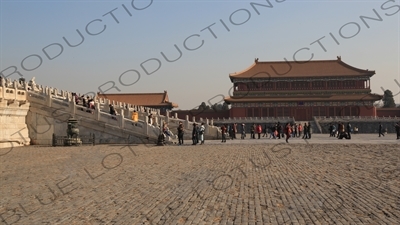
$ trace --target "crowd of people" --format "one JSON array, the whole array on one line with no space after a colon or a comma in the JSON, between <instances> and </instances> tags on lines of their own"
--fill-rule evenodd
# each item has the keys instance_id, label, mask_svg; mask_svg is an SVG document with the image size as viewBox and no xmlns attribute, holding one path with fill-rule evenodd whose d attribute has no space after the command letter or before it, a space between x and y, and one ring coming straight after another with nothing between
<instances>
[{"instance_id":1,"label":"crowd of people","mask_svg":"<svg viewBox=\"0 0 400 225\"><path fill-rule=\"evenodd\" d=\"M72 93L72 95L74 99L76 105L80 105L78 104L82 103L82 106L86 107L86 112L91 113L93 114L95 109L94 98L87 96L85 97L84 95L80 96L75 93ZM81 110L84 111L83 107Z\"/></svg>"},{"instance_id":2,"label":"crowd of people","mask_svg":"<svg viewBox=\"0 0 400 225\"><path fill-rule=\"evenodd\" d=\"M193 123L192 136L192 145L196 145L200 143L200 145L204 144L204 139L205 127L204 123L201 123L200 125L196 123Z\"/></svg>"},{"instance_id":3,"label":"crowd of people","mask_svg":"<svg viewBox=\"0 0 400 225\"><path fill-rule=\"evenodd\" d=\"M289 138L296 138L311 139L311 127L310 123L304 123L304 125L295 123L287 123L283 125L279 122L272 124L264 124L264 127L260 124L252 124L250 127L250 139L254 139L264 137L271 139L278 139L285 138L286 142L288 143ZM329 125L329 137L335 137L339 139L351 139L351 133L358 133L358 126L353 129L350 123L345 124L339 121L337 124L331 123ZM227 138L232 140L237 139L236 135L240 130L241 139L246 139L246 125L242 123L239 127L237 123L232 124L224 124L220 127L222 136L221 138L221 142L226 142ZM86 112L93 114L95 109L94 99L88 96L79 96L75 93L71 93L77 106L80 104L86 108ZM204 144L204 137L205 127L204 123L198 124L194 123L192 133L192 145ZM179 141L178 145L183 145L184 129L182 122L179 122L177 130L177 136ZM176 137L169 129L165 121L162 127L163 134L167 137ZM117 120L117 113L113 105L109 103L109 112L112 119ZM394 124L396 132L396 139L400 139L400 121ZM378 133L379 137L385 136L385 132L381 123L379 121ZM148 123L154 125L155 121L152 112L148 111ZM138 119L138 114L135 110L132 116L132 120L137 121ZM85 109L81 108L82 112Z\"/></svg>"},{"instance_id":4,"label":"crowd of people","mask_svg":"<svg viewBox=\"0 0 400 225\"><path fill-rule=\"evenodd\" d=\"M295 123L287 123L283 125L279 122L273 124L264 124L264 128L261 124L252 124L250 127L250 139L256 139L256 133L259 140L262 136L271 139L277 139L286 138L286 142L288 142L289 138L299 138L302 136L303 139L311 139L311 128L310 123L306 123L303 125ZM231 140L236 139L236 134L238 131L238 127L237 122L233 124L225 124L221 126L222 142L226 142L228 136ZM242 123L240 127L241 133L241 139L246 139L246 125Z\"/></svg>"},{"instance_id":5,"label":"crowd of people","mask_svg":"<svg viewBox=\"0 0 400 225\"><path fill-rule=\"evenodd\" d=\"M329 130L330 136L328 137L335 137L339 139L343 139L343 138L347 139L351 139L351 133L353 133L353 129L349 121L346 125L344 123L339 121L336 126L332 123L329 124ZM356 127L355 128L358 132L358 128Z\"/></svg>"}]
</instances>

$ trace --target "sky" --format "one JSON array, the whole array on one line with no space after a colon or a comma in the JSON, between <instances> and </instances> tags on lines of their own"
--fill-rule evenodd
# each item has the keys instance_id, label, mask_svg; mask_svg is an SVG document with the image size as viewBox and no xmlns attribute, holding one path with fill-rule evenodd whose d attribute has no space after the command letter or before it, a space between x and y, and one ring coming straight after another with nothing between
<instances>
[{"instance_id":1,"label":"sky","mask_svg":"<svg viewBox=\"0 0 400 225\"><path fill-rule=\"evenodd\" d=\"M295 55L296 60L331 60L340 56L343 62L360 69L376 70L376 74L371 79L372 93L383 94L383 90L390 89L395 96L396 103L400 103L400 0L369 1L309 0L231 1L224 0L212 1L164 1L150 0L96 1L58 0L46 1L24 0L0 0L0 74L13 80L24 77L27 81L34 77L37 84L83 94L100 92L109 93L159 93L167 90L170 101L178 104L180 109L194 109L202 102L209 104L222 103L222 97L230 95L232 85L228 74L244 70L253 64L255 57L262 61L294 61L294 53L303 48L308 48Z\"/></svg>"}]
</instances>

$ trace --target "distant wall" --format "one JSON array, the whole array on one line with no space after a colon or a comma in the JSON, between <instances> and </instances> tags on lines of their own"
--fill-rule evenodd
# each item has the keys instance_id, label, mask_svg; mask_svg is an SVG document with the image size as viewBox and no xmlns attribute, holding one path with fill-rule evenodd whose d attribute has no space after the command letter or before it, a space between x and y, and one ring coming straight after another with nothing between
<instances>
[{"instance_id":1,"label":"distant wall","mask_svg":"<svg viewBox=\"0 0 400 225\"><path fill-rule=\"evenodd\" d=\"M400 117L400 108L377 108L377 116L380 117ZM400 119L399 120L400 122Z\"/></svg>"}]
</instances>

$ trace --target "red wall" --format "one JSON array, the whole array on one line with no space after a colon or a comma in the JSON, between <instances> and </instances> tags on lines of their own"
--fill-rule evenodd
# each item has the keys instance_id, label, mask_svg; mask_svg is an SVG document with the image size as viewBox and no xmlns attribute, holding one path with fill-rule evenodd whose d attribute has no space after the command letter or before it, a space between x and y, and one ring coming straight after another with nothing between
<instances>
[{"instance_id":1,"label":"red wall","mask_svg":"<svg viewBox=\"0 0 400 225\"><path fill-rule=\"evenodd\" d=\"M230 110L230 114L229 114L231 118L236 117L246 117L246 108L231 108Z\"/></svg>"},{"instance_id":2,"label":"red wall","mask_svg":"<svg viewBox=\"0 0 400 225\"><path fill-rule=\"evenodd\" d=\"M376 107L374 106L363 106L358 109L360 109L359 116L377 116Z\"/></svg>"},{"instance_id":3,"label":"red wall","mask_svg":"<svg viewBox=\"0 0 400 225\"><path fill-rule=\"evenodd\" d=\"M393 117L397 116L395 117L400 117L400 108L377 108L377 116L380 117Z\"/></svg>"}]
</instances>

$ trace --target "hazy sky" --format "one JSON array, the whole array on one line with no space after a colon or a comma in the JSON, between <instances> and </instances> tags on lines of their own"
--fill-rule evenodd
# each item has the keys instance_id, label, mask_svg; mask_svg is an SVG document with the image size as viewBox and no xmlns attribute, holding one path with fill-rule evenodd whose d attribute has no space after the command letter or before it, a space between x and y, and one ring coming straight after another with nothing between
<instances>
[{"instance_id":1,"label":"hazy sky","mask_svg":"<svg viewBox=\"0 0 400 225\"><path fill-rule=\"evenodd\" d=\"M19 79L16 69L28 80L36 76L36 83L79 93L98 92L99 88L106 93L118 93L117 88L110 89L113 83L122 93L159 92L167 90L171 101L178 103L181 109L191 109L203 102L217 103L227 96L232 85L228 74L246 69L258 58L263 61L293 60L294 53L300 49L305 48L296 55L296 60L308 60L312 53L315 60L331 60L340 55L344 62L358 68L377 71L371 81L373 93L383 94L382 88L393 90L396 102L400 103L400 0L377 1L295 0L245 1L159 1L155 0L113 1L70 1L0 0L0 55L0 73L13 79Z\"/></svg>"}]
</instances>

